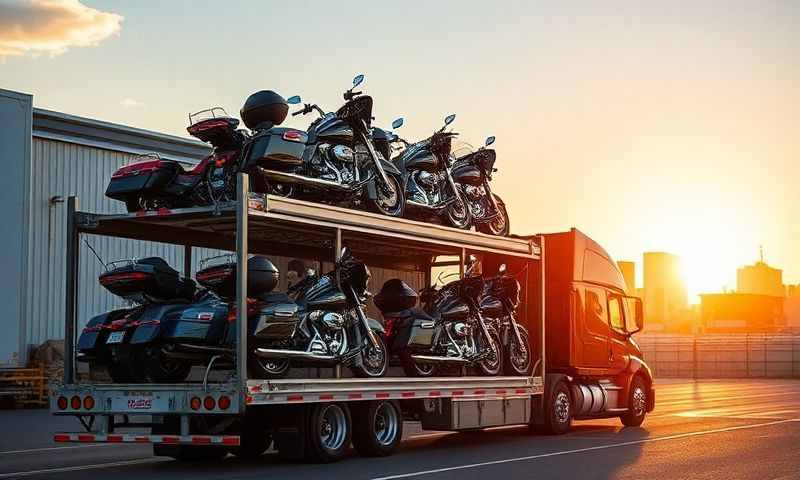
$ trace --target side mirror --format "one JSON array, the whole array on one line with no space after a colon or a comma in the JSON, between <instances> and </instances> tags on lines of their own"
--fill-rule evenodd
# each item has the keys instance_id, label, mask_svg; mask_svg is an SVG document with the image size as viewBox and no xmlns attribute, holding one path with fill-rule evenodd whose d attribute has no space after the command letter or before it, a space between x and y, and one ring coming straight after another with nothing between
<instances>
[{"instance_id":1,"label":"side mirror","mask_svg":"<svg viewBox=\"0 0 800 480\"><path fill-rule=\"evenodd\" d=\"M487 147L491 145L495 142L495 136L490 136L486 139L485 143L485 147L486 145Z\"/></svg>"},{"instance_id":2,"label":"side mirror","mask_svg":"<svg viewBox=\"0 0 800 480\"><path fill-rule=\"evenodd\" d=\"M391 125L393 129L396 129L401 127L404 123L404 119L401 117L402 118L395 119L392 123Z\"/></svg>"},{"instance_id":3,"label":"side mirror","mask_svg":"<svg viewBox=\"0 0 800 480\"><path fill-rule=\"evenodd\" d=\"M505 274L507 270L507 267L505 263L504 263L499 266L498 273L501 275Z\"/></svg>"},{"instance_id":4,"label":"side mirror","mask_svg":"<svg viewBox=\"0 0 800 480\"><path fill-rule=\"evenodd\" d=\"M290 104L300 104L301 102L301 97L297 95L290 97L287 99L287 103Z\"/></svg>"},{"instance_id":5,"label":"side mirror","mask_svg":"<svg viewBox=\"0 0 800 480\"><path fill-rule=\"evenodd\" d=\"M449 125L451 123L455 120L456 116L455 114L451 114L447 116L444 121L445 123L445 125Z\"/></svg>"},{"instance_id":6,"label":"side mirror","mask_svg":"<svg viewBox=\"0 0 800 480\"><path fill-rule=\"evenodd\" d=\"M344 259L350 257L350 252L348 248L347 247L343 247L341 250L339 260Z\"/></svg>"},{"instance_id":7,"label":"side mirror","mask_svg":"<svg viewBox=\"0 0 800 480\"><path fill-rule=\"evenodd\" d=\"M311 278L316 276L316 270L311 268L310 268L306 270L305 275L306 278Z\"/></svg>"},{"instance_id":8,"label":"side mirror","mask_svg":"<svg viewBox=\"0 0 800 480\"><path fill-rule=\"evenodd\" d=\"M363 82L365 78L364 74L360 74L356 76L355 76L353 80L353 87L355 87L359 85Z\"/></svg>"},{"instance_id":9,"label":"side mirror","mask_svg":"<svg viewBox=\"0 0 800 480\"><path fill-rule=\"evenodd\" d=\"M628 314L634 318L630 318L626 317L626 331L631 334L641 331L644 326L644 312L643 303L641 299L637 297L625 297L628 308Z\"/></svg>"}]
</instances>

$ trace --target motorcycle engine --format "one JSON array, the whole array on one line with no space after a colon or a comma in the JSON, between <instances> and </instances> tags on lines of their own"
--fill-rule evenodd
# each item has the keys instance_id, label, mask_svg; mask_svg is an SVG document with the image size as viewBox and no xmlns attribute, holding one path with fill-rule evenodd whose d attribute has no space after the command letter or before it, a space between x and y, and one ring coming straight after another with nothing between
<instances>
[{"instance_id":1,"label":"motorcycle engine","mask_svg":"<svg viewBox=\"0 0 800 480\"><path fill-rule=\"evenodd\" d=\"M472 201L478 200L485 196L485 191L483 187L467 186L464 191L467 196L469 200L474 200Z\"/></svg>"},{"instance_id":2,"label":"motorcycle engine","mask_svg":"<svg viewBox=\"0 0 800 480\"><path fill-rule=\"evenodd\" d=\"M318 148L318 155L313 155L310 165L313 174L318 178L343 184L347 184L353 182L355 178L353 174L354 161L357 157L357 153L352 149L343 145L339 145L321 144Z\"/></svg>"}]
</instances>

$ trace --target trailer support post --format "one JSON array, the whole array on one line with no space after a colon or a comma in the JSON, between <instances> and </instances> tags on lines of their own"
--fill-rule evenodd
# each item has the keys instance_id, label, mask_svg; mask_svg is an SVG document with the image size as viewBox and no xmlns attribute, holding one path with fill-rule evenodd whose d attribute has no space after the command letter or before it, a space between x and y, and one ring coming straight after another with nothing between
<instances>
[{"instance_id":1,"label":"trailer support post","mask_svg":"<svg viewBox=\"0 0 800 480\"><path fill-rule=\"evenodd\" d=\"M343 245L342 244L342 235L341 228L336 227L335 231L334 252L334 262L336 262L340 259ZM333 372L334 378L338 379L342 377L342 373L341 364L337 363L333 368Z\"/></svg>"},{"instance_id":2,"label":"trailer support post","mask_svg":"<svg viewBox=\"0 0 800 480\"><path fill-rule=\"evenodd\" d=\"M67 202L67 234L66 257L66 275L65 288L66 292L64 346L64 385L70 385L74 383L75 354L74 348L77 314L77 306L79 235L76 223L76 213L79 208L79 202L77 196L69 196Z\"/></svg>"},{"instance_id":3,"label":"trailer support post","mask_svg":"<svg viewBox=\"0 0 800 480\"><path fill-rule=\"evenodd\" d=\"M241 392L246 392L247 386L247 304L247 284L248 272L247 268L248 252L248 222L249 204L248 200L249 184L249 176L244 173L239 173L237 180L236 227L236 236L237 276L236 281L237 329L238 334L236 356L236 368Z\"/></svg>"},{"instance_id":4,"label":"trailer support post","mask_svg":"<svg viewBox=\"0 0 800 480\"><path fill-rule=\"evenodd\" d=\"M183 261L184 259L183 273L186 278L191 278L192 268L192 246L188 244L184 246L184 256Z\"/></svg>"}]
</instances>

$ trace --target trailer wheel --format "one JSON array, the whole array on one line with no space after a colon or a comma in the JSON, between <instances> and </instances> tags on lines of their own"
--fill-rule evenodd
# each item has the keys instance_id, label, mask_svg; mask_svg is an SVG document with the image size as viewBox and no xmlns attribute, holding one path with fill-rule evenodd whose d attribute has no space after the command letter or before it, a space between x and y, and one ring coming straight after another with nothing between
<instances>
[{"instance_id":1,"label":"trailer wheel","mask_svg":"<svg viewBox=\"0 0 800 480\"><path fill-rule=\"evenodd\" d=\"M403 420L401 410L395 401L375 401L365 402L353 408L356 419L353 425L353 445L358 453L364 456L378 457L390 455L397 447L402 439L403 427Z\"/></svg>"},{"instance_id":2,"label":"trailer wheel","mask_svg":"<svg viewBox=\"0 0 800 480\"><path fill-rule=\"evenodd\" d=\"M620 417L624 426L633 427L637 427L641 425L645 419L647 406L647 387L645 382L640 375L636 375L631 382L628 401L628 411Z\"/></svg>"},{"instance_id":3,"label":"trailer wheel","mask_svg":"<svg viewBox=\"0 0 800 480\"><path fill-rule=\"evenodd\" d=\"M568 432L571 427L573 409L571 403L571 398L568 385L562 380L553 384L549 395L546 400L544 416L543 432L552 435L559 435Z\"/></svg>"},{"instance_id":4,"label":"trailer wheel","mask_svg":"<svg viewBox=\"0 0 800 480\"><path fill-rule=\"evenodd\" d=\"M346 404L336 403L324 403L311 406L308 418L308 423L306 433L306 456L308 460L318 463L329 463L337 461L344 457L352 437L352 422L349 409Z\"/></svg>"}]
</instances>

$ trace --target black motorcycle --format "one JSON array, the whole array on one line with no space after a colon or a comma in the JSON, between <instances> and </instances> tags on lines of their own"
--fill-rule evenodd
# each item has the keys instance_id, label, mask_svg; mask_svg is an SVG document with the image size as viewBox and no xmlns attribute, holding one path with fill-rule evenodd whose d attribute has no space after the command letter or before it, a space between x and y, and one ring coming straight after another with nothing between
<instances>
[{"instance_id":1,"label":"black motorcycle","mask_svg":"<svg viewBox=\"0 0 800 480\"><path fill-rule=\"evenodd\" d=\"M496 137L490 136L486 141L484 146L479 149L460 156L456 154L457 158L452 165L451 175L460 186L464 197L468 203L473 223L478 231L497 236L508 236L510 229L510 223L506 207L501 198L492 192L489 183L495 170L496 150L485 148L494 143Z\"/></svg>"},{"instance_id":2,"label":"black motorcycle","mask_svg":"<svg viewBox=\"0 0 800 480\"><path fill-rule=\"evenodd\" d=\"M113 381L120 383L135 383L147 381L162 382L181 381L188 376L191 366L184 362L158 358L156 362L152 360L155 356L149 345L152 335L168 325L170 319L178 317L198 299L195 281L183 278L162 259L157 257L109 263L98 282L115 295L134 303L132 307L119 309L93 317L82 331L77 343L77 359L89 363L92 370L98 367L105 367Z\"/></svg>"},{"instance_id":3,"label":"black motorcycle","mask_svg":"<svg viewBox=\"0 0 800 480\"><path fill-rule=\"evenodd\" d=\"M254 341L259 344L254 351L254 361L261 365L260 374L267 378L284 375L290 364L329 365L346 364L358 377L379 377L386 374L388 363L388 352L384 339L385 330L382 324L376 320L368 318L364 310L370 273L365 264L352 256L349 250L344 248L334 270L319 278L313 270L289 290L294 299L284 294L269 300L259 311L253 331Z\"/></svg>"},{"instance_id":4,"label":"black motorcycle","mask_svg":"<svg viewBox=\"0 0 800 480\"><path fill-rule=\"evenodd\" d=\"M134 162L119 169L113 174L106 191L106 196L124 202L128 212L212 205L218 202L231 201L236 199L235 180L239 168L240 154L249 137L245 131L237 129L240 120L232 118L222 108L216 107L189 115L188 133L197 138L212 145L213 152L190 170L177 161L162 159L158 154L137 155Z\"/></svg>"},{"instance_id":5,"label":"black motorcycle","mask_svg":"<svg viewBox=\"0 0 800 480\"><path fill-rule=\"evenodd\" d=\"M456 228L465 229L470 227L472 222L471 212L464 198L462 189L457 185L459 172L452 172L450 168L450 155L452 139L457 133L444 131L447 126L454 121L456 115L447 115L444 126L427 139L411 144L395 135L392 140L406 144L405 151L393 159L393 163L403 172L403 182L405 189L407 216L423 219L434 217L440 217L447 224ZM392 127L397 128L403 123L394 123Z\"/></svg>"},{"instance_id":6,"label":"black motorcycle","mask_svg":"<svg viewBox=\"0 0 800 480\"><path fill-rule=\"evenodd\" d=\"M520 285L514 276L508 274L506 264L501 264L496 276L487 280L480 302L481 315L498 331L504 348L504 370L507 375L529 375L532 367L532 357L528 331L525 327L518 324L516 316L516 310L520 303Z\"/></svg>"},{"instance_id":7,"label":"black motorcycle","mask_svg":"<svg viewBox=\"0 0 800 480\"><path fill-rule=\"evenodd\" d=\"M473 366L483 375L494 376L501 373L503 355L501 338L495 327L482 316L479 303L484 287L482 276L472 276L473 262L462 279L447 284L441 288L427 287L419 293L423 308L415 308L417 301L417 293L400 279L392 279L386 282L374 300L384 317L390 351L398 356L404 371L408 376L427 377L436 375L441 368Z\"/></svg>"},{"instance_id":8,"label":"black motorcycle","mask_svg":"<svg viewBox=\"0 0 800 480\"><path fill-rule=\"evenodd\" d=\"M357 75L352 87L344 93L345 104L335 112L326 113L315 104L306 104L292 116L316 112L321 116L310 125L307 132L294 129L276 128L272 124L257 125L257 120L248 120L249 112L258 110L256 106L250 108L250 98L241 112L246 125L256 132L246 151L244 169L249 170L255 164L267 191L271 193L329 203L344 203L358 206L364 204L370 210L389 216L399 217L403 215L405 203L401 172L376 149L372 137L372 97L352 90L364 80L364 75ZM291 97L293 101L299 102L299 97Z\"/></svg>"}]
</instances>

